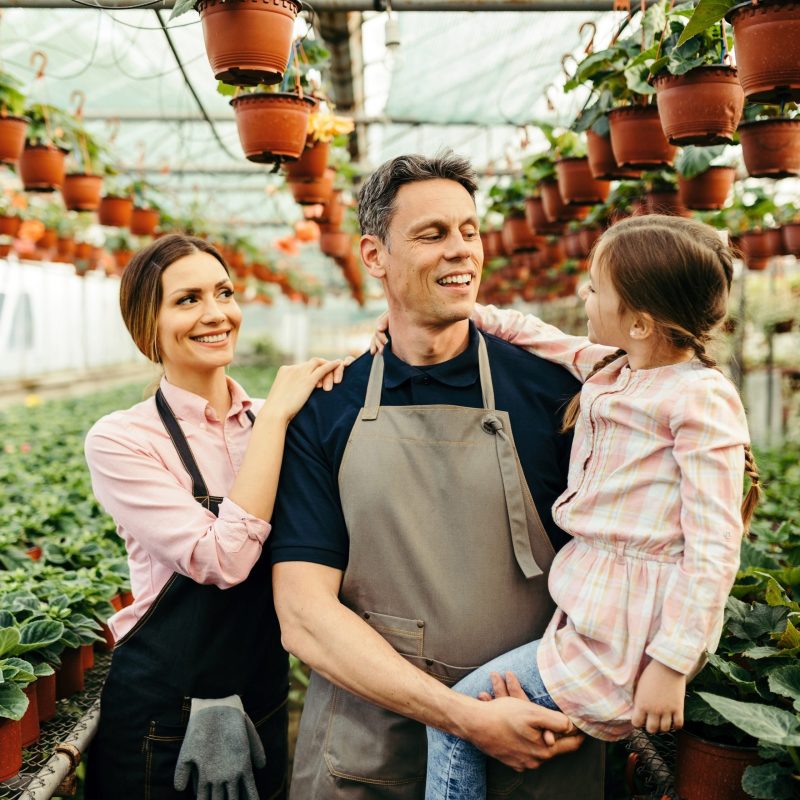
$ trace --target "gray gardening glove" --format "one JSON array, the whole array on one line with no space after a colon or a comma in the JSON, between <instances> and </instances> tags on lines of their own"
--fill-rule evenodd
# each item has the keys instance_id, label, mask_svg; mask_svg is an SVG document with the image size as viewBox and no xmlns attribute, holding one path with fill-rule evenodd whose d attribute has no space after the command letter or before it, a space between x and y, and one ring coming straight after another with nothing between
<instances>
[{"instance_id":1,"label":"gray gardening glove","mask_svg":"<svg viewBox=\"0 0 800 800\"><path fill-rule=\"evenodd\" d=\"M178 758L174 779L175 790L182 791L186 789L191 778L198 800L259 800L252 768L264 768L266 757L261 741L251 720L244 711L239 695L218 699L192 699L191 712L185 737Z\"/></svg>"}]
</instances>

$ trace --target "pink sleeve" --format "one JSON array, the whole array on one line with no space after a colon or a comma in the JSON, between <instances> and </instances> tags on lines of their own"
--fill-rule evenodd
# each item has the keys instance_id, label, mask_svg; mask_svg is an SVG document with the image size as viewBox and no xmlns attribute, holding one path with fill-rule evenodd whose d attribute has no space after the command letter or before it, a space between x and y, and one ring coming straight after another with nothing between
<instances>
[{"instance_id":1,"label":"pink sleeve","mask_svg":"<svg viewBox=\"0 0 800 800\"><path fill-rule=\"evenodd\" d=\"M122 431L96 429L87 436L85 450L95 496L125 534L133 539L155 559L171 569L201 584L212 584L224 589L232 587L245 579L261 554L262 546L270 531L270 524L249 514L228 498L222 500L218 518L201 506L156 455L149 452Z\"/></svg>"},{"instance_id":2,"label":"pink sleeve","mask_svg":"<svg viewBox=\"0 0 800 800\"><path fill-rule=\"evenodd\" d=\"M707 649L715 649L726 600L738 570L743 526L740 512L744 469L744 446L749 440L745 415L736 388L723 376L709 370L708 379L696 380L682 388L671 422L674 438L674 456L680 470L681 522L684 539L684 553L667 585L659 630L648 647L647 654L681 673L689 674Z\"/></svg>"},{"instance_id":3,"label":"pink sleeve","mask_svg":"<svg viewBox=\"0 0 800 800\"><path fill-rule=\"evenodd\" d=\"M476 304L472 319L483 330L513 344L517 345L542 358L560 365L566 368L581 381L585 380L596 363L615 351L615 348L592 344L587 337L568 335L530 314L525 315L513 309L499 309L492 305L484 306Z\"/></svg>"}]
</instances>

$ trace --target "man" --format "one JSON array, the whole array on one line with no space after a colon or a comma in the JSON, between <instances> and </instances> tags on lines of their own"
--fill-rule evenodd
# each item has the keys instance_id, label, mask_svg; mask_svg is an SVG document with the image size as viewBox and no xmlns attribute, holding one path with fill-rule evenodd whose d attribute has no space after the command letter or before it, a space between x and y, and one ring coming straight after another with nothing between
<instances>
[{"instance_id":1,"label":"man","mask_svg":"<svg viewBox=\"0 0 800 800\"><path fill-rule=\"evenodd\" d=\"M565 371L492 337L483 337L469 321L477 294L483 259L474 200L475 176L467 161L448 154L433 160L411 155L385 163L367 181L360 192L361 257L369 273L382 282L388 302L391 340L382 357L364 355L350 366L339 391L315 395L290 425L271 540L275 602L285 647L314 669L300 728L290 796L294 799L417 800L424 796L426 761L425 723L458 734L508 766L490 762L490 796L591 800L602 796L602 756L597 742L583 742L565 716L529 703L519 691L485 703L447 688L484 661L541 635L554 610L546 588L547 569L566 536L553 523L548 510L565 485L569 442L558 433L561 406L579 387ZM543 739L543 730L564 734L550 745Z\"/></svg>"}]
</instances>

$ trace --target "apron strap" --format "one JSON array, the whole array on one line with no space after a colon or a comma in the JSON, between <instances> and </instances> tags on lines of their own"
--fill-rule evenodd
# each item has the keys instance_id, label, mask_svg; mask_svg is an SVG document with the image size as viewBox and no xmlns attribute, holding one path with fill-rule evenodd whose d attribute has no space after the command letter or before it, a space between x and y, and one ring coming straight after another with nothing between
<instances>
[{"instance_id":1,"label":"apron strap","mask_svg":"<svg viewBox=\"0 0 800 800\"><path fill-rule=\"evenodd\" d=\"M382 353L376 353L372 363L364 406L361 413L361 420L373 420L377 419L379 411L383 384L384 362Z\"/></svg>"},{"instance_id":2,"label":"apron strap","mask_svg":"<svg viewBox=\"0 0 800 800\"><path fill-rule=\"evenodd\" d=\"M487 349L483 335L479 330L478 341L478 357L479 371L483 403L485 409L490 410L495 410L495 403L493 387Z\"/></svg>"},{"instance_id":3,"label":"apron strap","mask_svg":"<svg viewBox=\"0 0 800 800\"><path fill-rule=\"evenodd\" d=\"M532 550L527 521L523 490L520 479L514 445L504 429L501 419L495 414L490 412L482 418L481 425L486 432L495 436L497 456L501 474L513 548L517 562L527 580L543 574L542 570L536 561Z\"/></svg>"}]
</instances>

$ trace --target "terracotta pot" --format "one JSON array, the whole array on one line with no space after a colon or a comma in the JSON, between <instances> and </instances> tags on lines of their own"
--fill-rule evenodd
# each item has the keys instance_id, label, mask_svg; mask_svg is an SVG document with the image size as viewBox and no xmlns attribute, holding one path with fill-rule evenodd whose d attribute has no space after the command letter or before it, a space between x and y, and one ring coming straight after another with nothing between
<instances>
[{"instance_id":1,"label":"terracotta pot","mask_svg":"<svg viewBox=\"0 0 800 800\"><path fill-rule=\"evenodd\" d=\"M61 654L61 667L56 670L56 699L62 699L84 690L84 673L82 663L81 648L77 647L63 650Z\"/></svg>"},{"instance_id":2,"label":"terracotta pot","mask_svg":"<svg viewBox=\"0 0 800 800\"><path fill-rule=\"evenodd\" d=\"M216 79L233 85L254 86L260 84L274 84L281 81L289 60L294 21L301 8L300 3L293 0L277 0L255 3L250 0L200 0L195 7L200 15L207 54Z\"/></svg>"},{"instance_id":3,"label":"terracotta pot","mask_svg":"<svg viewBox=\"0 0 800 800\"><path fill-rule=\"evenodd\" d=\"M319 179L324 176L327 168L329 155L329 142L313 142L310 147L307 143L305 148L298 160L284 165L289 181Z\"/></svg>"},{"instance_id":4,"label":"terracotta pot","mask_svg":"<svg viewBox=\"0 0 800 800\"><path fill-rule=\"evenodd\" d=\"M585 249L581 238L581 230L567 232L563 238L565 253L568 258L582 258L588 255L588 249Z\"/></svg>"},{"instance_id":5,"label":"terracotta pot","mask_svg":"<svg viewBox=\"0 0 800 800\"><path fill-rule=\"evenodd\" d=\"M134 596L130 590L127 590L120 592L120 597L123 608L132 605L134 601Z\"/></svg>"},{"instance_id":6,"label":"terracotta pot","mask_svg":"<svg viewBox=\"0 0 800 800\"><path fill-rule=\"evenodd\" d=\"M657 106L630 106L613 109L608 113L612 151L619 167L647 170L667 166L671 166L676 154L676 148L668 143L663 131Z\"/></svg>"},{"instance_id":7,"label":"terracotta pot","mask_svg":"<svg viewBox=\"0 0 800 800\"><path fill-rule=\"evenodd\" d=\"M351 236L346 232L338 230L326 230L321 232L320 239L320 249L325 255L336 258L346 258L351 250Z\"/></svg>"},{"instance_id":8,"label":"terracotta pot","mask_svg":"<svg viewBox=\"0 0 800 800\"><path fill-rule=\"evenodd\" d=\"M116 267L120 271L125 270L133 255L133 251L126 249L117 249L112 253Z\"/></svg>"},{"instance_id":9,"label":"terracotta pot","mask_svg":"<svg viewBox=\"0 0 800 800\"><path fill-rule=\"evenodd\" d=\"M70 260L74 257L76 244L73 237L58 237L56 247L57 255L62 258Z\"/></svg>"},{"instance_id":10,"label":"terracotta pot","mask_svg":"<svg viewBox=\"0 0 800 800\"><path fill-rule=\"evenodd\" d=\"M589 213L589 206L568 206L562 200L557 180L543 182L540 186L540 195L542 200L543 208L546 218L551 222L563 222L583 218Z\"/></svg>"},{"instance_id":11,"label":"terracotta pot","mask_svg":"<svg viewBox=\"0 0 800 800\"><path fill-rule=\"evenodd\" d=\"M710 145L731 143L743 112L744 94L737 78L737 68L720 65L698 67L681 76L665 74L656 78L657 107L663 131L670 143L676 145Z\"/></svg>"},{"instance_id":12,"label":"terracotta pot","mask_svg":"<svg viewBox=\"0 0 800 800\"><path fill-rule=\"evenodd\" d=\"M76 242L75 247L75 256L76 260L89 260L92 252L92 247L89 243L83 242Z\"/></svg>"},{"instance_id":13,"label":"terracotta pot","mask_svg":"<svg viewBox=\"0 0 800 800\"><path fill-rule=\"evenodd\" d=\"M782 228L783 248L785 253L800 256L800 222L785 224Z\"/></svg>"},{"instance_id":14,"label":"terracotta pot","mask_svg":"<svg viewBox=\"0 0 800 800\"><path fill-rule=\"evenodd\" d=\"M17 775L22 768L21 726L19 721L0 718L0 783Z\"/></svg>"},{"instance_id":15,"label":"terracotta pot","mask_svg":"<svg viewBox=\"0 0 800 800\"><path fill-rule=\"evenodd\" d=\"M12 237L12 238L16 236L23 221L19 218L14 216L0 216L0 235L6 235Z\"/></svg>"},{"instance_id":16,"label":"terracotta pot","mask_svg":"<svg viewBox=\"0 0 800 800\"><path fill-rule=\"evenodd\" d=\"M780 229L769 229L742 233L739 238L739 246L749 267L756 269L762 269L766 264L762 266L760 262L764 262L773 256L780 255L783 248L783 242ZM757 266L751 267L751 261Z\"/></svg>"},{"instance_id":17,"label":"terracotta pot","mask_svg":"<svg viewBox=\"0 0 800 800\"><path fill-rule=\"evenodd\" d=\"M646 193L649 214L661 214L675 216L690 216L690 212L681 201L679 193L677 189L670 191L654 191Z\"/></svg>"},{"instance_id":18,"label":"terracotta pot","mask_svg":"<svg viewBox=\"0 0 800 800\"><path fill-rule=\"evenodd\" d=\"M747 766L756 764L760 761L756 748L735 747L711 743L684 730L678 733L676 771L676 793L687 800L747 800L749 796L741 788L742 775Z\"/></svg>"},{"instance_id":19,"label":"terracotta pot","mask_svg":"<svg viewBox=\"0 0 800 800\"><path fill-rule=\"evenodd\" d=\"M502 237L502 232L499 230L491 230L480 233L483 246L484 258L485 262L496 258L501 257L505 254Z\"/></svg>"},{"instance_id":20,"label":"terracotta pot","mask_svg":"<svg viewBox=\"0 0 800 800\"><path fill-rule=\"evenodd\" d=\"M341 200L341 191L334 191L331 195L330 199L324 204L321 214L316 219L317 222L323 224L329 224L339 228L344 219L345 207Z\"/></svg>"},{"instance_id":21,"label":"terracotta pot","mask_svg":"<svg viewBox=\"0 0 800 800\"><path fill-rule=\"evenodd\" d=\"M132 234L142 236L148 236L154 233L159 221L160 216L158 210L144 207L135 207L132 212L130 224L130 230Z\"/></svg>"},{"instance_id":22,"label":"terracotta pot","mask_svg":"<svg viewBox=\"0 0 800 800\"><path fill-rule=\"evenodd\" d=\"M41 546L35 545L26 550L26 554L31 560L36 561L40 560L43 552Z\"/></svg>"},{"instance_id":23,"label":"terracotta pot","mask_svg":"<svg viewBox=\"0 0 800 800\"><path fill-rule=\"evenodd\" d=\"M529 228L524 216L508 216L504 221L501 234L504 249L506 253L511 254L520 251L537 249L539 244L536 237Z\"/></svg>"},{"instance_id":24,"label":"terracotta pot","mask_svg":"<svg viewBox=\"0 0 800 800\"><path fill-rule=\"evenodd\" d=\"M582 248L587 255L591 252L596 242L604 232L598 228L590 227L588 228L582 228L579 233Z\"/></svg>"},{"instance_id":25,"label":"terracotta pot","mask_svg":"<svg viewBox=\"0 0 800 800\"><path fill-rule=\"evenodd\" d=\"M587 149L590 171L595 178L603 180L636 179L641 176L641 170L620 169L615 160L609 136L602 136L590 130L587 133Z\"/></svg>"},{"instance_id":26,"label":"terracotta pot","mask_svg":"<svg viewBox=\"0 0 800 800\"><path fill-rule=\"evenodd\" d=\"M335 171L331 169L327 169L321 178L304 180L288 179L288 183L295 201L301 205L313 205L318 204L323 205L332 197Z\"/></svg>"},{"instance_id":27,"label":"terracotta pot","mask_svg":"<svg viewBox=\"0 0 800 800\"><path fill-rule=\"evenodd\" d=\"M590 170L588 158L583 158L569 158L559 159L556 163L556 170L558 181L558 185L562 200L569 205L593 205L604 202L610 193L610 181L595 179Z\"/></svg>"},{"instance_id":28,"label":"terracotta pot","mask_svg":"<svg viewBox=\"0 0 800 800\"><path fill-rule=\"evenodd\" d=\"M19 159L25 146L25 135L29 120L20 117L1 115L0 120L0 164L15 164Z\"/></svg>"},{"instance_id":29,"label":"terracotta pot","mask_svg":"<svg viewBox=\"0 0 800 800\"><path fill-rule=\"evenodd\" d=\"M94 211L99 208L103 180L102 176L89 174L69 174L65 178L61 191L64 202L68 210L81 211Z\"/></svg>"},{"instance_id":30,"label":"terracotta pot","mask_svg":"<svg viewBox=\"0 0 800 800\"><path fill-rule=\"evenodd\" d=\"M779 103L783 101L800 101L800 61L797 50L800 39L800 4L795 0L778 0L774 2L742 3L727 14L734 30L734 44L740 79L745 95L750 102L769 103Z\"/></svg>"},{"instance_id":31,"label":"terracotta pot","mask_svg":"<svg viewBox=\"0 0 800 800\"><path fill-rule=\"evenodd\" d=\"M542 197L527 198L525 204L525 214L527 223L529 227L535 234L542 235L559 235L563 229L563 224L559 222L551 222L545 213Z\"/></svg>"},{"instance_id":32,"label":"terracotta pot","mask_svg":"<svg viewBox=\"0 0 800 800\"><path fill-rule=\"evenodd\" d=\"M712 166L705 172L692 178L686 178L678 175L678 186L680 201L688 208L698 210L715 210L723 207L733 186L736 171L734 167L718 166Z\"/></svg>"},{"instance_id":33,"label":"terracotta pot","mask_svg":"<svg viewBox=\"0 0 800 800\"><path fill-rule=\"evenodd\" d=\"M23 689L29 701L28 707L23 717L20 722L21 730L21 743L23 748L27 747L38 741L40 735L39 716L36 683L39 681L35 681Z\"/></svg>"},{"instance_id":34,"label":"terracotta pot","mask_svg":"<svg viewBox=\"0 0 800 800\"><path fill-rule=\"evenodd\" d=\"M308 118L311 111L316 105L316 101L311 98L288 93L256 93L237 97L230 101L234 109L241 144L247 159L259 163L295 160L303 153L307 136Z\"/></svg>"},{"instance_id":35,"label":"terracotta pot","mask_svg":"<svg viewBox=\"0 0 800 800\"><path fill-rule=\"evenodd\" d=\"M51 228L45 228L45 230L36 242L37 246L38 247L43 250L53 250L56 248L58 240L58 234L56 230Z\"/></svg>"},{"instance_id":36,"label":"terracotta pot","mask_svg":"<svg viewBox=\"0 0 800 800\"><path fill-rule=\"evenodd\" d=\"M110 627L106 623L101 623L102 633L105 640L105 644L98 644L98 647L106 652L112 651L115 643L114 637ZM241 287L241 291L244 291L246 287ZM235 291L240 291L235 286Z\"/></svg>"},{"instance_id":37,"label":"terracotta pot","mask_svg":"<svg viewBox=\"0 0 800 800\"><path fill-rule=\"evenodd\" d=\"M37 691L37 703L40 722L45 722L54 718L56 714L56 677L55 674L38 678L35 683Z\"/></svg>"},{"instance_id":38,"label":"terracotta pot","mask_svg":"<svg viewBox=\"0 0 800 800\"><path fill-rule=\"evenodd\" d=\"M754 177L782 178L800 174L800 119L786 119L782 118L742 122L739 127L739 132L743 156L747 172Z\"/></svg>"},{"instance_id":39,"label":"terracotta pot","mask_svg":"<svg viewBox=\"0 0 800 800\"><path fill-rule=\"evenodd\" d=\"M0 258L6 258L11 252L12 248L11 244L0 244Z\"/></svg>"},{"instance_id":40,"label":"terracotta pot","mask_svg":"<svg viewBox=\"0 0 800 800\"><path fill-rule=\"evenodd\" d=\"M94 656L94 650L93 645L81 645L81 661L84 672L94 668L95 663Z\"/></svg>"},{"instance_id":41,"label":"terracotta pot","mask_svg":"<svg viewBox=\"0 0 800 800\"><path fill-rule=\"evenodd\" d=\"M124 197L108 195L101 199L98 211L98 220L101 225L113 227L129 227L133 213L134 203L130 197Z\"/></svg>"},{"instance_id":42,"label":"terracotta pot","mask_svg":"<svg viewBox=\"0 0 800 800\"><path fill-rule=\"evenodd\" d=\"M57 147L46 145L26 145L19 159L18 172L26 191L35 191L50 192L60 188L64 182L65 174L64 160L65 156L65 151Z\"/></svg>"}]
</instances>

